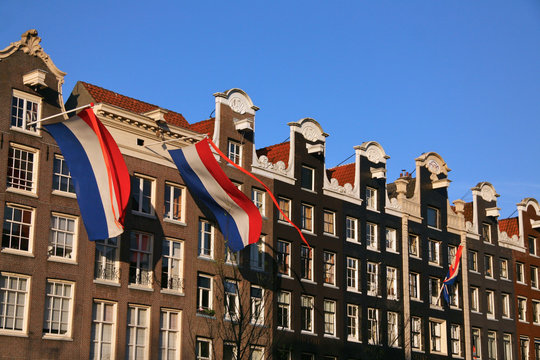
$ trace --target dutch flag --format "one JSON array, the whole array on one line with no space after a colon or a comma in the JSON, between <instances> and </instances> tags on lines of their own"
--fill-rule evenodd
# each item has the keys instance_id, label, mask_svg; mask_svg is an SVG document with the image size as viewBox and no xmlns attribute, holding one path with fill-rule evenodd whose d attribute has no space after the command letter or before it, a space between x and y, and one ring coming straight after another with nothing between
<instances>
[{"instance_id":1,"label":"dutch flag","mask_svg":"<svg viewBox=\"0 0 540 360\"><path fill-rule=\"evenodd\" d=\"M53 137L59 146L72 178L81 214L88 236L89 240L101 240L120 235L123 231L123 225L126 207L130 197L130 178L128 170L118 146L103 124L97 119L92 109L88 108L64 121L50 124L44 126Z\"/></svg>"},{"instance_id":2,"label":"dutch flag","mask_svg":"<svg viewBox=\"0 0 540 360\"><path fill-rule=\"evenodd\" d=\"M449 266L449 270L447 275L443 282L443 295L445 299L448 304L450 303L450 298L449 293L448 286L452 286L456 280L459 273L459 266L463 248L460 244L456 252L454 263Z\"/></svg>"},{"instance_id":3,"label":"dutch flag","mask_svg":"<svg viewBox=\"0 0 540 360\"><path fill-rule=\"evenodd\" d=\"M171 156L193 197L203 203L216 219L223 234L228 247L233 251L238 251L250 244L255 243L259 240L262 226L262 218L260 212L250 199L233 184L224 172L211 151L208 139L204 139L196 144L175 150L168 150Z\"/></svg>"}]
</instances>

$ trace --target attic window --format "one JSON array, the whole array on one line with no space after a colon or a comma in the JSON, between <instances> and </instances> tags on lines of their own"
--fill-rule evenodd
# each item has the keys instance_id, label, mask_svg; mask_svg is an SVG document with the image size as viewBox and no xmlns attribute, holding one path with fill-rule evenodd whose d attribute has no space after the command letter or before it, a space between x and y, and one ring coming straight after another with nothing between
<instances>
[{"instance_id":1,"label":"attic window","mask_svg":"<svg viewBox=\"0 0 540 360\"><path fill-rule=\"evenodd\" d=\"M138 138L137 141L137 145L140 146L144 146L144 139L142 139Z\"/></svg>"}]
</instances>

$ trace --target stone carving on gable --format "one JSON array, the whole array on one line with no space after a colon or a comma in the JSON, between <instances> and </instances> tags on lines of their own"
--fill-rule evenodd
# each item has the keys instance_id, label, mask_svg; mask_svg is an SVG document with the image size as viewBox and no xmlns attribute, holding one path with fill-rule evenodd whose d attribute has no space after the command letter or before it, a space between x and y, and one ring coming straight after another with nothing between
<instances>
[{"instance_id":1,"label":"stone carving on gable","mask_svg":"<svg viewBox=\"0 0 540 360\"><path fill-rule=\"evenodd\" d=\"M517 235L513 235L511 238L505 231L499 233L499 242L503 242L517 246L521 246L520 245L519 237Z\"/></svg>"},{"instance_id":2,"label":"stone carving on gable","mask_svg":"<svg viewBox=\"0 0 540 360\"><path fill-rule=\"evenodd\" d=\"M315 141L319 138L319 136L320 132L312 125L304 125L306 126L302 126L302 134L306 140L314 142Z\"/></svg>"},{"instance_id":3,"label":"stone carving on gable","mask_svg":"<svg viewBox=\"0 0 540 360\"><path fill-rule=\"evenodd\" d=\"M367 156L368 160L374 163L379 163L383 155L382 155L381 151L378 147L374 146L370 146L368 150L367 151Z\"/></svg>"},{"instance_id":4,"label":"stone carving on gable","mask_svg":"<svg viewBox=\"0 0 540 360\"><path fill-rule=\"evenodd\" d=\"M330 181L329 186L328 184L327 189L338 193L348 195L355 196L355 194L353 190L353 186L349 183L347 183L342 186L340 186L338 180L334 178L333 177Z\"/></svg>"},{"instance_id":5,"label":"stone carving on gable","mask_svg":"<svg viewBox=\"0 0 540 360\"><path fill-rule=\"evenodd\" d=\"M432 173L437 175L440 174L441 170L440 166L436 160L432 159L427 163L426 168Z\"/></svg>"},{"instance_id":6,"label":"stone carving on gable","mask_svg":"<svg viewBox=\"0 0 540 360\"><path fill-rule=\"evenodd\" d=\"M230 108L234 111L240 114L244 114L246 111L247 105L243 98L237 93L233 94L229 99Z\"/></svg>"},{"instance_id":7,"label":"stone carving on gable","mask_svg":"<svg viewBox=\"0 0 540 360\"><path fill-rule=\"evenodd\" d=\"M494 200L496 199L495 194L492 188L486 185L485 184L482 188L481 192L481 196L484 200L489 202Z\"/></svg>"},{"instance_id":8,"label":"stone carving on gable","mask_svg":"<svg viewBox=\"0 0 540 360\"><path fill-rule=\"evenodd\" d=\"M402 211L402 208L397 199L398 198L390 198L388 202L387 200L386 206L387 208L396 210L398 211Z\"/></svg>"},{"instance_id":9,"label":"stone carving on gable","mask_svg":"<svg viewBox=\"0 0 540 360\"><path fill-rule=\"evenodd\" d=\"M285 163L281 160L274 164L270 162L267 156L263 155L258 159L259 166L264 169L279 174L283 175L287 175L286 167Z\"/></svg>"},{"instance_id":10,"label":"stone carving on gable","mask_svg":"<svg viewBox=\"0 0 540 360\"><path fill-rule=\"evenodd\" d=\"M474 231L472 222L468 221L467 221L465 225L466 231L469 233L475 233L475 231Z\"/></svg>"}]
</instances>

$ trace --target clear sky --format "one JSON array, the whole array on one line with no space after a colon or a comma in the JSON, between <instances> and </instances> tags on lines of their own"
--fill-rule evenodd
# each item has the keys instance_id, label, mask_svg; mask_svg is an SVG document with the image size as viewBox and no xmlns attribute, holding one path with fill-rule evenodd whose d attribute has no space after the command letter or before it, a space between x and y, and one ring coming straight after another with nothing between
<instances>
[{"instance_id":1,"label":"clear sky","mask_svg":"<svg viewBox=\"0 0 540 360\"><path fill-rule=\"evenodd\" d=\"M235 87L242 88L261 109L256 116L256 144L261 147L284 141L289 135L288 123L308 116L316 119L327 133L327 167L335 166L353 154L353 147L371 139L379 142L388 154L388 182L394 181L402 169L413 171L415 158L424 152L434 151L440 154L451 169L450 199L472 200L470 189L481 181L490 181L500 195L501 219L512 215L516 203L526 197L540 198L540 0L467 0L445 1L441 0L273 1L61 1L5 1L0 1L0 49L6 47L28 29L37 28L44 49L59 68L67 73L64 89L65 100L79 79L183 114L190 123L208 118L214 107L213 93Z\"/></svg>"}]
</instances>

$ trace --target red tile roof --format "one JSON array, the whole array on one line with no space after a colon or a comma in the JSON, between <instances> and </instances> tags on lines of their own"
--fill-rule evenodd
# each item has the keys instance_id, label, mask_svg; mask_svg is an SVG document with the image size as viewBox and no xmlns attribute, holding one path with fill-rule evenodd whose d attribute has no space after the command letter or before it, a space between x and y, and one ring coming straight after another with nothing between
<instances>
[{"instance_id":1,"label":"red tile roof","mask_svg":"<svg viewBox=\"0 0 540 360\"><path fill-rule=\"evenodd\" d=\"M208 134L210 138L211 137L213 136L214 130L215 118L212 118L205 120L192 124L190 127L191 130L197 132L204 134Z\"/></svg>"},{"instance_id":2,"label":"red tile roof","mask_svg":"<svg viewBox=\"0 0 540 360\"><path fill-rule=\"evenodd\" d=\"M135 113L142 114L159 108L158 106L128 97L100 87L84 82L80 82L86 89L97 103L107 103ZM173 111L167 110L169 112L163 116L167 122L167 123L184 128L190 128L189 124L182 114Z\"/></svg>"},{"instance_id":3,"label":"red tile roof","mask_svg":"<svg viewBox=\"0 0 540 360\"><path fill-rule=\"evenodd\" d=\"M512 217L514 218L510 218L499 220L499 228L500 232L506 232L508 236L512 237L514 235L518 235L519 237L519 231L518 218L516 217Z\"/></svg>"},{"instance_id":4,"label":"red tile roof","mask_svg":"<svg viewBox=\"0 0 540 360\"><path fill-rule=\"evenodd\" d=\"M464 204L464 213L465 221L473 222L473 203L471 202L469 202Z\"/></svg>"},{"instance_id":5,"label":"red tile roof","mask_svg":"<svg viewBox=\"0 0 540 360\"><path fill-rule=\"evenodd\" d=\"M348 183L354 186L355 178L355 163L351 163L332 168L327 170L327 172L329 179L335 178L341 186L342 186Z\"/></svg>"},{"instance_id":6,"label":"red tile roof","mask_svg":"<svg viewBox=\"0 0 540 360\"><path fill-rule=\"evenodd\" d=\"M283 161L286 167L288 167L289 154L290 150L290 142L286 142L282 143L273 145L263 148L257 150L256 153L258 157L265 155L271 163L275 164L279 161Z\"/></svg>"}]
</instances>

